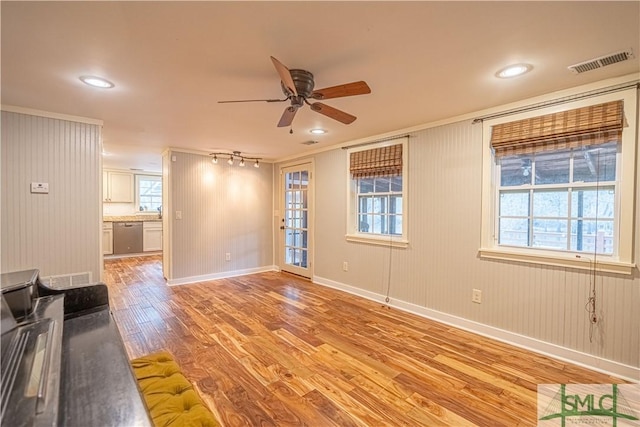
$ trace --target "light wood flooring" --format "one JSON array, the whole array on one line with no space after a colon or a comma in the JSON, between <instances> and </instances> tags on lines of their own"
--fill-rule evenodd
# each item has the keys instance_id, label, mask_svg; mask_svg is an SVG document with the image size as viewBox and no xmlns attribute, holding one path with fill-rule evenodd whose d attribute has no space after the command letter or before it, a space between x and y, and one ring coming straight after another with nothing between
<instances>
[{"instance_id":1,"label":"light wood flooring","mask_svg":"<svg viewBox=\"0 0 640 427\"><path fill-rule=\"evenodd\" d=\"M106 276L113 312L131 359L166 348L173 354L187 376L224 426L511 426L536 424L536 385L540 383L612 383L620 380L488 339L288 275L273 272L172 287L166 285L162 276L160 256L105 260Z\"/></svg>"}]
</instances>

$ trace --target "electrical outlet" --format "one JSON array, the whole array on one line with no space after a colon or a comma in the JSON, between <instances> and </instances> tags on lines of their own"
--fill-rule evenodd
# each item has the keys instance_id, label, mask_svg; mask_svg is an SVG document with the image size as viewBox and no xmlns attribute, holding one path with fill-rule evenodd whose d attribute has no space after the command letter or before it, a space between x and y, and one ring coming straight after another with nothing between
<instances>
[{"instance_id":1,"label":"electrical outlet","mask_svg":"<svg viewBox=\"0 0 640 427\"><path fill-rule=\"evenodd\" d=\"M347 272L348 270L348 262L344 261L343 264L343 271Z\"/></svg>"},{"instance_id":2,"label":"electrical outlet","mask_svg":"<svg viewBox=\"0 0 640 427\"><path fill-rule=\"evenodd\" d=\"M227 261L231 261L231 255L230 253L226 253L225 256L225 260Z\"/></svg>"},{"instance_id":3,"label":"electrical outlet","mask_svg":"<svg viewBox=\"0 0 640 427\"><path fill-rule=\"evenodd\" d=\"M478 289L473 289L472 294L472 302L480 304L482 301L482 291Z\"/></svg>"}]
</instances>

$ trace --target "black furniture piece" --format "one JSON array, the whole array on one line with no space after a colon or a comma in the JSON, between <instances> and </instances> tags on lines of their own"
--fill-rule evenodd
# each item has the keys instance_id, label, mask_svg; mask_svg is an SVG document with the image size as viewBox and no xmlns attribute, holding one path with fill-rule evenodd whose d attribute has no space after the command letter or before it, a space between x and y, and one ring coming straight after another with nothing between
<instances>
[{"instance_id":1,"label":"black furniture piece","mask_svg":"<svg viewBox=\"0 0 640 427\"><path fill-rule=\"evenodd\" d=\"M1 389L0 426L153 426L132 371L122 340L109 308L107 287L102 283L58 289L44 285L39 279L38 269L0 274L0 286L2 293L1 312Z\"/></svg>"}]
</instances>

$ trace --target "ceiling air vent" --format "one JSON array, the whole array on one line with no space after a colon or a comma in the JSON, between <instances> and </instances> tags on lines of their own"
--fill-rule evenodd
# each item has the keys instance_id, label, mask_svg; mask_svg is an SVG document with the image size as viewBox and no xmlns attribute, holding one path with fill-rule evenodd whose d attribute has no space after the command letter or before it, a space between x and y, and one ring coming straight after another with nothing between
<instances>
[{"instance_id":1,"label":"ceiling air vent","mask_svg":"<svg viewBox=\"0 0 640 427\"><path fill-rule=\"evenodd\" d=\"M631 49L623 51L617 52L597 58L573 65L568 67L571 71L577 74L596 69L634 58L634 55Z\"/></svg>"}]
</instances>

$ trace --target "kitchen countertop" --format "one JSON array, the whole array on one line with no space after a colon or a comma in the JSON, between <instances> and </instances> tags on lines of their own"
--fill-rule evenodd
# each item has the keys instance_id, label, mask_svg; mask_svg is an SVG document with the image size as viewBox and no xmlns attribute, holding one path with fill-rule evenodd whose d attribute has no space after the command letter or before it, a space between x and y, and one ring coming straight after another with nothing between
<instances>
[{"instance_id":1,"label":"kitchen countertop","mask_svg":"<svg viewBox=\"0 0 640 427\"><path fill-rule=\"evenodd\" d=\"M151 215L134 215L112 216L103 216L103 222L159 222L163 220L159 218L157 214Z\"/></svg>"}]
</instances>

